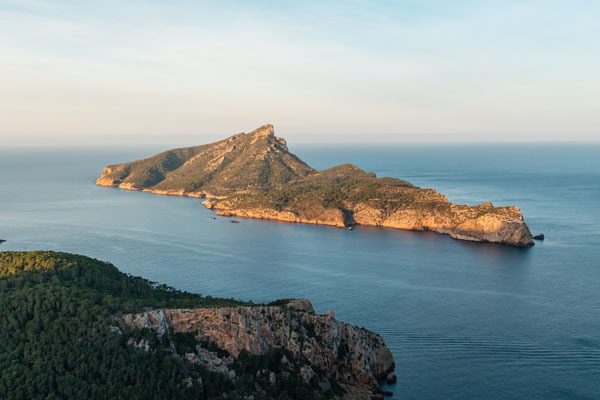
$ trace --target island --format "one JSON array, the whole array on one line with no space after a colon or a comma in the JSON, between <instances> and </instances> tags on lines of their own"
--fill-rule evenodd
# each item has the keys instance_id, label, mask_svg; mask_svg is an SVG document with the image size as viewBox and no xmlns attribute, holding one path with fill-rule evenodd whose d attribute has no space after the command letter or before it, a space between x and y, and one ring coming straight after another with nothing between
<instances>
[{"instance_id":1,"label":"island","mask_svg":"<svg viewBox=\"0 0 600 400\"><path fill-rule=\"evenodd\" d=\"M96 185L161 194L204 198L203 204L220 215L346 227L365 225L420 231L430 231L448 235L456 239L480 242L490 242L522 247L532 246L535 242L519 208L514 206L495 207L490 201L475 205L452 204L443 194L429 188L421 188L401 179L377 176L351 164L344 164L320 171L314 169L289 151L285 139L275 136L273 125L267 124L249 133L241 133L211 144L169 150L142 160L107 166L96 181Z\"/></svg>"},{"instance_id":2,"label":"island","mask_svg":"<svg viewBox=\"0 0 600 400\"><path fill-rule=\"evenodd\" d=\"M393 356L380 335L337 320L331 311L319 316L307 299L282 300L267 304L258 304L179 291L162 284L125 274L109 263L78 255L46 251L12 252L0 252L0 398L5 399L201 399L368 399L384 397L378 386L382 380L395 381Z\"/></svg>"}]
</instances>

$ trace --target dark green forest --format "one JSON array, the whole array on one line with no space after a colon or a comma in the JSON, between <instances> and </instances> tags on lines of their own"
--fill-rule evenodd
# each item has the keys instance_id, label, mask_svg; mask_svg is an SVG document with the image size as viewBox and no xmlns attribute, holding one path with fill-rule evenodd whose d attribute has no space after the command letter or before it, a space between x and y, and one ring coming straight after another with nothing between
<instances>
[{"instance_id":1,"label":"dark green forest","mask_svg":"<svg viewBox=\"0 0 600 400\"><path fill-rule=\"evenodd\" d=\"M0 371L0 399L13 400L28 399L205 399L218 398L241 399L250 394L256 399L267 398L292 399L316 398L321 397L294 375L274 386L265 385L258 390L261 382L256 372L263 369L276 371L283 353L279 350L260 357L244 354L236 364L237 379L233 381L221 375L183 361L165 346L146 352L127 345L127 335L115 333L111 328L115 314L137 312L148 308L169 307L208 307L246 305L239 301L215 298L180 291L123 273L111 264L79 255L49 252L0 252Z\"/></svg>"}]
</instances>

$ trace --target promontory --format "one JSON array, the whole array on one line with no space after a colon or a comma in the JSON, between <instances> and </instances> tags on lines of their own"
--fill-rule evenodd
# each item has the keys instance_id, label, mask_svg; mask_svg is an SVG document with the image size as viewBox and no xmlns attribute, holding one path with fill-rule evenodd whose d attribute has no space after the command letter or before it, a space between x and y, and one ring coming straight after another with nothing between
<instances>
[{"instance_id":1,"label":"promontory","mask_svg":"<svg viewBox=\"0 0 600 400\"><path fill-rule=\"evenodd\" d=\"M69 399L118 399L141 400L184 399L274 400L278 399L319 400L323 399L366 400L384 397L379 386L382 381L395 381L394 357L381 336L366 329L338 321L331 310L320 316L307 299L281 300L268 304L258 304L185 292L121 272L111 264L79 255L46 251L12 252L0 252L0 399L28 400Z\"/></svg>"},{"instance_id":2,"label":"promontory","mask_svg":"<svg viewBox=\"0 0 600 400\"><path fill-rule=\"evenodd\" d=\"M267 124L249 133L240 133L210 144L169 150L142 160L107 166L96 181L97 185L162 194L205 198L203 204L220 215L347 227L358 225L367 225L418 231L430 231L449 235L456 239L481 242L490 242L523 247L533 246L533 238L520 210L515 206L495 206L489 202L473 205L452 204L443 194L429 188L421 188L401 179L377 176L351 164L344 164L320 171L314 169L289 151L285 139L275 136L273 125Z\"/></svg>"}]
</instances>

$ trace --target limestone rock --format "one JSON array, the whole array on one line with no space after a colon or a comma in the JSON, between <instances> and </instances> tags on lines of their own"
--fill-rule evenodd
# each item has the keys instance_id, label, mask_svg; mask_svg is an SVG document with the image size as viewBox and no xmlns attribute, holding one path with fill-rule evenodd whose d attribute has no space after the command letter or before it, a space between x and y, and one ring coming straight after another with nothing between
<instances>
[{"instance_id":1,"label":"limestone rock","mask_svg":"<svg viewBox=\"0 0 600 400\"><path fill-rule=\"evenodd\" d=\"M370 399L377 390L379 385L394 368L393 356L380 336L367 330L338 321L330 317L315 315L310 304L305 300L297 300L295 309L283 306L230 307L194 309L159 309L136 314L129 314L119 317L126 328L147 328L159 335L170 333L194 333L198 343L210 343L232 356L215 363L216 353L203 349L201 345L195 354L186 356L188 361L202 364L217 371L227 371L232 362L243 350L258 356L276 348L281 348L290 352L296 360L300 360L307 364L301 372L302 379L309 381L315 376L315 371L321 371L347 391L347 398ZM269 375L268 380L278 379Z\"/></svg>"}]
</instances>

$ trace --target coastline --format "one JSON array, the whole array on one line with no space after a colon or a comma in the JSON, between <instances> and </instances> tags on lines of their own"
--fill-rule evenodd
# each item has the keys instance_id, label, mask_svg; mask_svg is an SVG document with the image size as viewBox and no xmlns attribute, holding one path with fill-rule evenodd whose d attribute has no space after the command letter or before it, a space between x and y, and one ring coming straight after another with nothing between
<instances>
[{"instance_id":1,"label":"coastline","mask_svg":"<svg viewBox=\"0 0 600 400\"><path fill-rule=\"evenodd\" d=\"M89 368L106 367L126 374L139 364L122 363L116 354L129 354L152 371L167 368L184 383L184 391L196 385L199 392L203 392L210 378L213 384L208 387L235 394L239 392L259 394L274 398L284 390L318 393L319 397L352 400L369 400L383 397L382 383L396 383L394 356L380 334L337 319L331 310L319 315L307 298L289 298L256 304L251 302L181 291L169 286L124 273L108 262L72 253L39 250L35 251L0 251L0 277L7 294L1 299L9 317L2 331L10 342L16 339L7 333L12 329L20 332L28 330L32 322L44 327L49 314L68 327L42 329L39 335L21 336L19 345L30 351L50 343L55 343L41 358L42 362L53 363L59 368L73 359L68 349L77 355L77 360L96 359L100 352L109 353L108 361L88 363ZM87 379L88 375L78 375L82 388L101 387L96 379ZM43 311L29 318L23 318L18 303ZM14 366L24 364L18 353L4 352L3 356ZM32 292L42 293L60 301L45 302L41 305ZM0 392L23 384L21 378L1 387ZM85 328L89 326L83 344L80 326ZM170 380L165 385L173 384L175 389L183 387ZM173 396L168 398L197 398L197 396ZM120 373L116 373L111 383L118 381ZM94 341L96 345L89 348L88 341ZM141 367L139 373L149 373Z\"/></svg>"},{"instance_id":2,"label":"coastline","mask_svg":"<svg viewBox=\"0 0 600 400\"><path fill-rule=\"evenodd\" d=\"M338 209L328 209L319 214L319 218L307 218L291 211L281 211L270 208L241 208L229 207L227 203L227 196L220 196L202 191L196 192L191 192L168 190L158 190L150 188L139 189L126 184L98 178L96 185L104 187L149 193L154 195L184 197L203 199L202 205L208 209L214 211L216 215L224 217L234 217L290 223L296 223L328 226L340 228L348 228L356 226L367 226L418 232L431 232L449 236L453 239L478 243L491 243L526 248L534 246L533 240L526 240L531 234L521 218L509 218L505 221L495 219L491 220L486 216L481 217L482 221L469 221L453 228L451 222L442 220L433 212L428 215L417 215L416 210L404 210L389 218L383 218L379 215L381 210L364 207L350 216ZM450 208L455 208L460 211L472 208L471 206L450 204ZM501 208L520 216L520 210L513 206ZM484 210L494 207L489 203L485 203L480 206Z\"/></svg>"}]
</instances>

